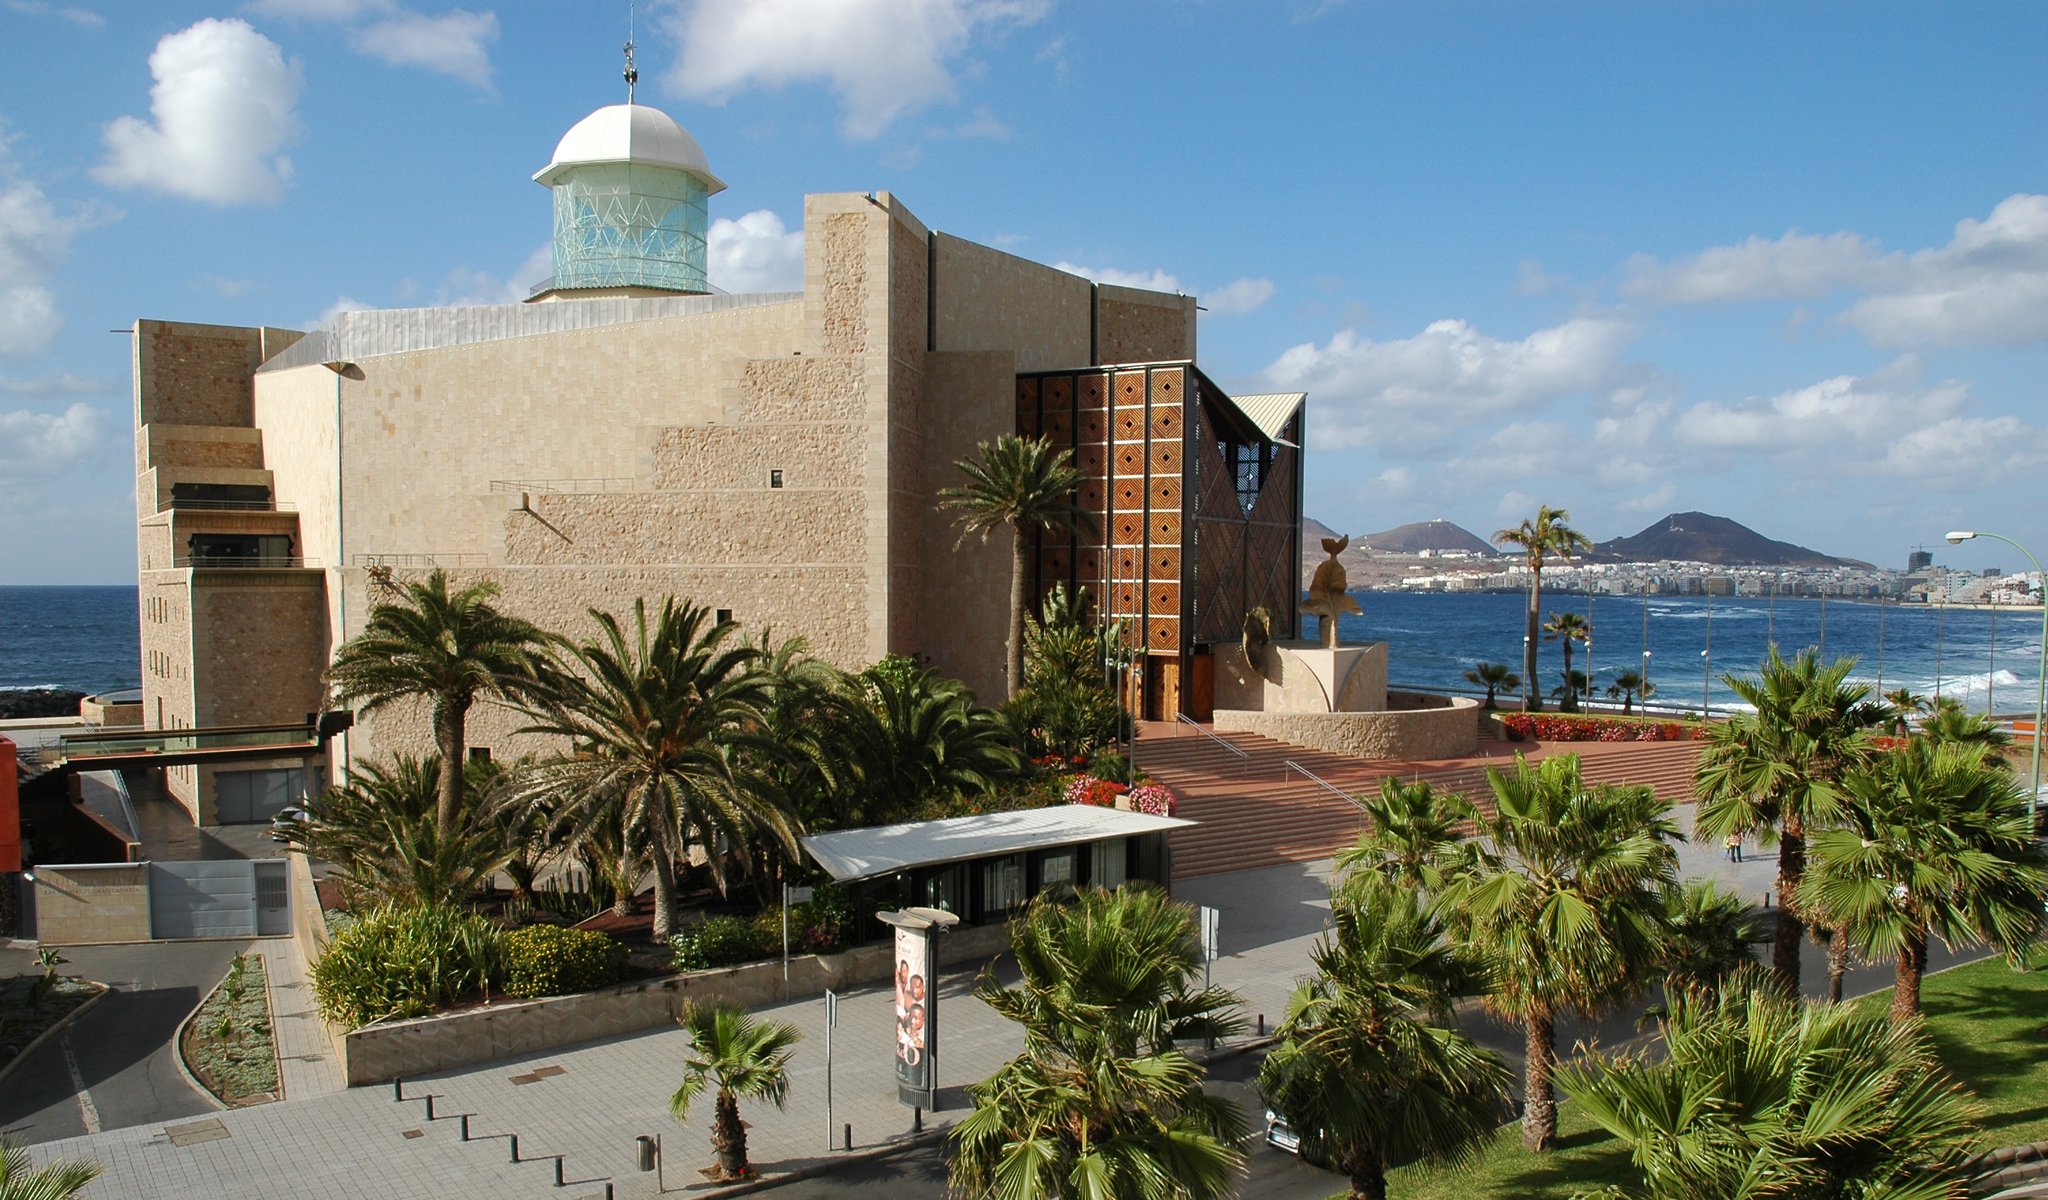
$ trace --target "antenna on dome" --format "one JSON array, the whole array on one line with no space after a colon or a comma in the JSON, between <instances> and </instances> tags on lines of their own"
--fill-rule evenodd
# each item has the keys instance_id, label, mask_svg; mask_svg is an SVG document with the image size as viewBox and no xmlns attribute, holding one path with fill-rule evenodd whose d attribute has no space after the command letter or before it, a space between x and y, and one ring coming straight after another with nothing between
<instances>
[{"instance_id":1,"label":"antenna on dome","mask_svg":"<svg viewBox=\"0 0 2048 1200\"><path fill-rule=\"evenodd\" d=\"M624 78L628 85L628 104L633 105L638 74L634 59L635 43L633 39L635 19L635 4L629 2L629 28L628 39L624 46L625 63Z\"/></svg>"}]
</instances>

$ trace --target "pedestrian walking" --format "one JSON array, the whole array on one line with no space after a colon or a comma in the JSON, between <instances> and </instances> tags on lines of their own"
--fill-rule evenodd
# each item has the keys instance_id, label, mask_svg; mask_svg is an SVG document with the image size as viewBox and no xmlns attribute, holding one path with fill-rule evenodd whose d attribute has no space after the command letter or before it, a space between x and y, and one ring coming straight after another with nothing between
<instances>
[{"instance_id":1,"label":"pedestrian walking","mask_svg":"<svg viewBox=\"0 0 2048 1200\"><path fill-rule=\"evenodd\" d=\"M1732 863L1743 863L1743 836L1739 833L1731 833L1725 840L1725 852L1727 860Z\"/></svg>"}]
</instances>

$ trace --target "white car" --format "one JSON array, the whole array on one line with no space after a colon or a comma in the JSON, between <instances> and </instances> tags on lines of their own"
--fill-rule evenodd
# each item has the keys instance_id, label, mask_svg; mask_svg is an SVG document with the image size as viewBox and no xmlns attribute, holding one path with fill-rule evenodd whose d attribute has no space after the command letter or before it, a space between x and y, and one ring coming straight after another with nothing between
<instances>
[{"instance_id":1,"label":"white car","mask_svg":"<svg viewBox=\"0 0 2048 1200\"><path fill-rule=\"evenodd\" d=\"M1268 1145L1284 1152L1296 1155L1312 1165L1322 1167L1328 1165L1326 1152L1319 1132L1312 1132L1305 1136L1291 1125L1284 1116L1268 1108L1264 1113L1266 1123L1264 1139Z\"/></svg>"}]
</instances>

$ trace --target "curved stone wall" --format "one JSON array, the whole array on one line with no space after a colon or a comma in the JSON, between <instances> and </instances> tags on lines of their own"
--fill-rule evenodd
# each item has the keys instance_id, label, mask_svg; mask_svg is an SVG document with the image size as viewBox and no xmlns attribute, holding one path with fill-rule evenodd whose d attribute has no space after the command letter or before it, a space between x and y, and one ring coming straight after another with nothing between
<instances>
[{"instance_id":1,"label":"curved stone wall","mask_svg":"<svg viewBox=\"0 0 2048 1200\"><path fill-rule=\"evenodd\" d=\"M1389 703L1402 706L1379 712L1294 713L1219 709L1214 712L1214 728L1220 732L1248 732L1313 749L1365 759L1437 759L1458 757L1475 751L1478 738L1479 702L1463 697L1423 697L1409 693L1389 694ZM1430 707L1416 706L1431 701Z\"/></svg>"}]
</instances>

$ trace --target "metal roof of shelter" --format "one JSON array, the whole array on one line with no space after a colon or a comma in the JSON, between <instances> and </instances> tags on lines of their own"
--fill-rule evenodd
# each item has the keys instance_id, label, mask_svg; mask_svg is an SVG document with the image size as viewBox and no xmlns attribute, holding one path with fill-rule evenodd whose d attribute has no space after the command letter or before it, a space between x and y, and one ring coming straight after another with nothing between
<instances>
[{"instance_id":1,"label":"metal roof of shelter","mask_svg":"<svg viewBox=\"0 0 2048 1200\"><path fill-rule=\"evenodd\" d=\"M1285 426L1300 409L1306 398L1306 392L1259 394L1230 397L1231 402L1252 422L1269 441L1280 441Z\"/></svg>"},{"instance_id":2,"label":"metal roof of shelter","mask_svg":"<svg viewBox=\"0 0 2048 1200\"><path fill-rule=\"evenodd\" d=\"M1082 804L1067 804L1042 808L846 830L807 836L800 840L804 849L838 882L856 881L912 868L1156 832L1192 825L1192 821Z\"/></svg>"}]
</instances>

